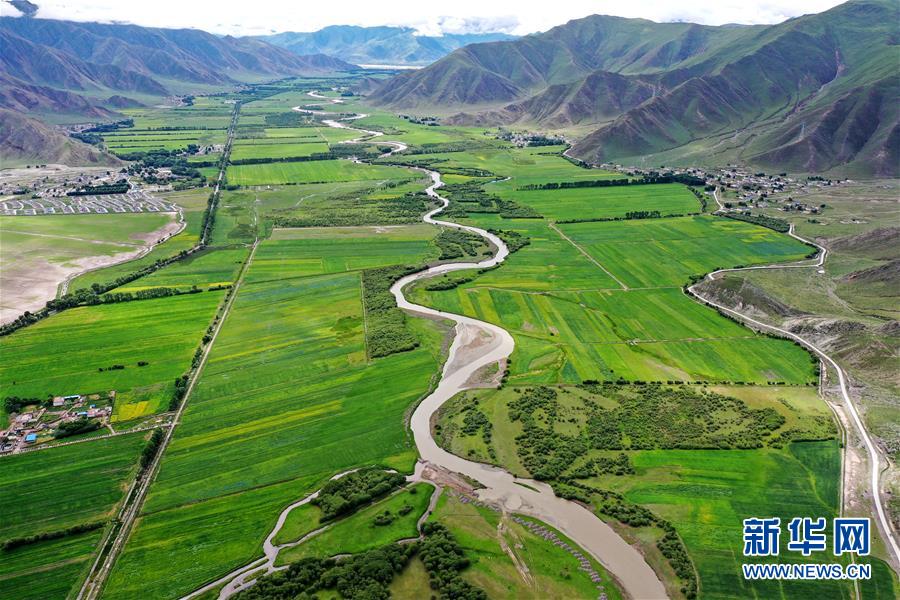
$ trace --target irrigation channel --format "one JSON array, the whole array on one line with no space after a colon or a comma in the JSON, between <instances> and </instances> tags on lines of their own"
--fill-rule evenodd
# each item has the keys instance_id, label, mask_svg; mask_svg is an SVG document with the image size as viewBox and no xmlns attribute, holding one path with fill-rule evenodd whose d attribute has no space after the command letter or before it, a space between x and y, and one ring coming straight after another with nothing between
<instances>
[{"instance_id":1,"label":"irrigation channel","mask_svg":"<svg viewBox=\"0 0 900 600\"><path fill-rule=\"evenodd\" d=\"M399 307L415 314L456 322L456 333L438 386L416 408L411 418L411 426L420 459L409 482L425 481L423 474L426 468L448 471L469 477L485 487L475 492L480 500L498 507L505 512L513 512L536 518L556 528L601 563L619 583L630 597L642 599L667 598L663 584L641 554L587 508L577 503L556 497L550 486L538 481L516 477L501 468L464 459L441 449L432 437L430 424L432 416L443 404L458 393L471 387L469 383L481 368L494 364L503 364L514 349L514 340L507 331L493 324L415 304L407 300L403 290L411 283L454 271L487 268L501 263L509 254L508 248L499 237L479 228L435 219L450 203L436 191L443 185L439 172L417 169L429 175L433 183L425 191L441 205L424 215L423 222L438 226L461 229L486 238L497 250L492 258L476 263L449 263L435 266L399 279L390 289ZM274 566L280 549L300 544L327 528L320 528L298 541L278 546L272 544L291 510L307 503L318 495L317 491L284 509L264 543L264 556L189 594L185 600L222 586L218 597L222 600L253 585L258 576L285 568ZM346 122L364 118L366 114L353 114L339 119L322 120L329 127L358 130L363 135L343 143L359 143L383 136L381 132L352 127ZM407 144L394 141L378 141L393 148L383 156L404 150ZM318 113L295 106L295 112ZM313 98L327 98L310 93Z\"/></svg>"}]
</instances>

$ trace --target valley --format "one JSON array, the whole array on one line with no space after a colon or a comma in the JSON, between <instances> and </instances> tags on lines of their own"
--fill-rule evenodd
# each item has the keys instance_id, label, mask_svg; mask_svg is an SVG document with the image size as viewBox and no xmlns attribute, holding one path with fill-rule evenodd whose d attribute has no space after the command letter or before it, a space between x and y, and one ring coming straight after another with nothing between
<instances>
[{"instance_id":1,"label":"valley","mask_svg":"<svg viewBox=\"0 0 900 600\"><path fill-rule=\"evenodd\" d=\"M76 91L85 100L78 116L57 109L64 152L4 151L0 182L0 256L3 323L0 334L0 587L24 599L522 598L894 598L900 593L897 342L898 184L891 164L893 111L881 95L867 104L881 119L838 152L833 138L809 161L794 142L761 147L803 118L823 137L825 99L862 80L856 74L883 50L846 44L852 18L866 24L889 9L879 0L859 0L777 25L718 27L594 15L534 35L430 38L403 27L352 28L248 37L214 36L201 31L2 17L0 32L20 49L1 61L0 94L22 99L23 88L44 99L28 118L51 124L48 89ZM766 118L726 115L703 101L725 76L737 88L755 73L771 84L759 97ZM746 576L747 563L868 568L868 577L764 580ZM870 519L870 551L831 553L838 518ZM797 516L827 520L827 551L802 552L787 524ZM778 518L782 541L768 557L748 554L748 521ZM853 81L803 71L837 43ZM773 75L778 48L795 43L795 71ZM846 18L825 43L814 33L833 13ZM416 65L417 69L360 68L350 62ZM94 43L116 39L113 63ZM42 71L35 47L57 68ZM730 110L755 92L742 87ZM59 42L62 32L78 32L77 42ZM873 40L892 32L872 26Z\"/></svg>"}]
</instances>

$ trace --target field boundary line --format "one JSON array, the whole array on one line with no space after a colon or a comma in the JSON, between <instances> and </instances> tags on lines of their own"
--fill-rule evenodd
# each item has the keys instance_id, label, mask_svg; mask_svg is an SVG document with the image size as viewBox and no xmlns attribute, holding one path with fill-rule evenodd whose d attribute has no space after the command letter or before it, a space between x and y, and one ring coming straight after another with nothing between
<instances>
[{"instance_id":1,"label":"field boundary line","mask_svg":"<svg viewBox=\"0 0 900 600\"><path fill-rule=\"evenodd\" d=\"M608 270L598 261L588 253L584 249L565 234L558 228L554 222L548 222L549 227L578 250L581 254L608 275L621 286L623 291L628 291L629 289L627 285L620 280Z\"/></svg>"}]
</instances>

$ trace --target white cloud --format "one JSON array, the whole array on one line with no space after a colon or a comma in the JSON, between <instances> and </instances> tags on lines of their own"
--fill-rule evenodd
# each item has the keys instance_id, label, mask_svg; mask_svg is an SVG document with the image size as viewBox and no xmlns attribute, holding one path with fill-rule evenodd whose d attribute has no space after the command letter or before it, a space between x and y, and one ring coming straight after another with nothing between
<instances>
[{"instance_id":1,"label":"white cloud","mask_svg":"<svg viewBox=\"0 0 900 600\"><path fill-rule=\"evenodd\" d=\"M659 21L688 21L714 25L729 23L776 23L797 15L823 11L840 3L835 0L764 0L753 2L742 0L630 0L626 3L609 0L568 0L564 2L524 2L520 0L454 0L448 3L431 3L420 0L343 0L339 3L272 0L255 0L248 2L213 0L154 0L150 2L131 2L119 0L38 0L38 17L84 21L121 21L156 27L192 27L221 34L244 35L268 34L274 31L312 31L328 25L343 24L368 26L379 25L405 25L429 35L493 31L521 34L543 31L572 19L594 14L607 14L628 17L639 17ZM1 14L12 15L18 12L4 1L0 6Z\"/></svg>"}]
</instances>

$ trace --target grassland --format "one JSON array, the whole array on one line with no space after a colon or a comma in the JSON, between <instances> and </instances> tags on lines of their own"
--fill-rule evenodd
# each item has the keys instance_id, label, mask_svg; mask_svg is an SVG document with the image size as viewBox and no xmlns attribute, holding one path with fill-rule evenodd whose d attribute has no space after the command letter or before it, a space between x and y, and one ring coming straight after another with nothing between
<instances>
[{"instance_id":1,"label":"grassland","mask_svg":"<svg viewBox=\"0 0 900 600\"><path fill-rule=\"evenodd\" d=\"M224 292L206 292L201 294L74 308L55 315L0 339L0 347L5 356L16 357L0 363L0 396L34 397L43 399L50 395L80 394L116 390L114 417L125 420L164 409L172 396L175 381L190 365L192 356L222 297ZM111 365L124 365L123 369L107 370ZM148 362L147 366L137 366L139 361Z\"/></svg>"},{"instance_id":2,"label":"grassland","mask_svg":"<svg viewBox=\"0 0 900 600\"><path fill-rule=\"evenodd\" d=\"M346 265L326 262L326 268L337 272L294 278L288 248L295 247L300 256L310 256L309 246L289 239L263 242L243 284L164 460L133 536L112 573L107 593L109 597L134 597L150 590L161 595L180 595L253 558L280 510L337 472L352 466L375 463L409 470L415 455L402 425L404 412L425 391L438 368L441 334L430 322L410 321L423 343L418 349L367 363L359 273L343 271ZM333 249L320 248L325 257L363 242L358 238L342 239L336 235ZM287 265L280 276L266 256ZM428 246L415 238L410 244L424 249ZM262 277L256 274L257 265L264 269Z\"/></svg>"},{"instance_id":3,"label":"grassland","mask_svg":"<svg viewBox=\"0 0 900 600\"><path fill-rule=\"evenodd\" d=\"M440 499L431 519L447 526L464 549L466 556L473 562L463 573L463 578L487 592L488 597L500 599L529 598L593 598L599 595L598 589L585 572L580 571L577 560L564 550L534 534L518 523L491 510L460 501L458 497L445 493ZM601 583L607 598L614 599L621 597L617 587L599 564L591 560L592 567L601 575ZM507 552L512 552L528 572L524 577ZM500 539L510 549L504 552ZM572 543L559 533L559 539Z\"/></svg>"},{"instance_id":4,"label":"grassland","mask_svg":"<svg viewBox=\"0 0 900 600\"><path fill-rule=\"evenodd\" d=\"M322 161L269 163L249 165L234 165L228 169L228 179L230 183L244 186L274 184L301 183L326 183L339 181L379 180L402 179L409 176L408 170L395 167L377 166L353 163L345 160L326 160Z\"/></svg>"},{"instance_id":5,"label":"grassland","mask_svg":"<svg viewBox=\"0 0 900 600\"><path fill-rule=\"evenodd\" d=\"M107 439L2 458L0 466L0 540L62 530L75 525L108 520L123 496L127 482L137 469L137 458L145 443L145 435L131 434ZM103 532L97 530L22 546L12 550L0 550L0 584L4 589L16 591L16 597L27 598L66 597L72 587L80 580Z\"/></svg>"},{"instance_id":6,"label":"grassland","mask_svg":"<svg viewBox=\"0 0 900 600\"><path fill-rule=\"evenodd\" d=\"M418 520L427 508L433 489L429 484L416 484L357 512L353 515L334 523L331 527L300 545L284 550L279 555L277 564L288 564L306 557L327 557L345 553L358 553L404 539L414 538L418 536L416 525ZM386 514L390 516L391 522L380 525L376 523L376 517ZM400 513L408 510L404 515Z\"/></svg>"}]
</instances>

